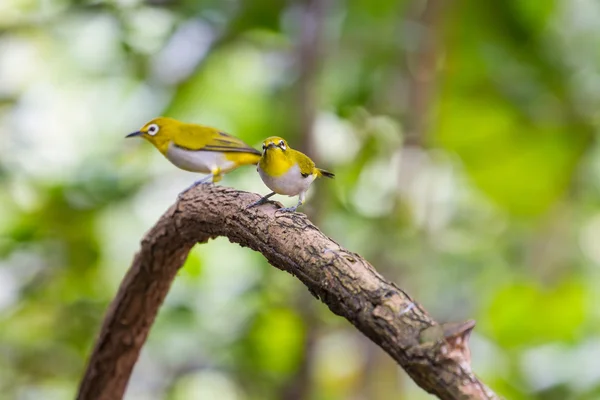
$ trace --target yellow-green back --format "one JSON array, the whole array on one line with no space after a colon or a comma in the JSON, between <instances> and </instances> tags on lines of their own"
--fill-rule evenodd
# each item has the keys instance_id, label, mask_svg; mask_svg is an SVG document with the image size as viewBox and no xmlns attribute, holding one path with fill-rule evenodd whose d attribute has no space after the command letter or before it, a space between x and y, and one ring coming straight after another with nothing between
<instances>
[{"instance_id":1,"label":"yellow-green back","mask_svg":"<svg viewBox=\"0 0 600 400\"><path fill-rule=\"evenodd\" d=\"M240 139L230 135L212 127L195 124L182 124L180 133L177 137L173 138L174 143L179 146L191 150L219 151L224 152L246 152L261 155L258 151Z\"/></svg>"},{"instance_id":2,"label":"yellow-green back","mask_svg":"<svg viewBox=\"0 0 600 400\"><path fill-rule=\"evenodd\" d=\"M316 172L315 163L307 156L301 152L293 149L288 149L288 152L291 152L290 157L296 161L299 166L300 170L303 175L310 175Z\"/></svg>"},{"instance_id":3,"label":"yellow-green back","mask_svg":"<svg viewBox=\"0 0 600 400\"><path fill-rule=\"evenodd\" d=\"M186 150L195 151L203 150L206 151L214 151L228 153L228 157L234 160L242 160L244 164L257 163L260 157L260 152L247 144L240 139L225 133L215 128L197 124L184 123L171 118L164 117L160 117L152 120L146 124L139 131L143 133L143 137L154 145L161 153L166 154L171 143ZM229 154L230 153L240 153L238 154Z\"/></svg>"}]
</instances>

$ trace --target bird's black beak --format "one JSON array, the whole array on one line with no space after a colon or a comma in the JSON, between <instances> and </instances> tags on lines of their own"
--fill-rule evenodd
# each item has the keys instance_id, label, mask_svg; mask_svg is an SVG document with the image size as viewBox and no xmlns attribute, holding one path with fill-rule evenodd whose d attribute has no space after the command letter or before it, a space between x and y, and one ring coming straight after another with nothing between
<instances>
[{"instance_id":1,"label":"bird's black beak","mask_svg":"<svg viewBox=\"0 0 600 400\"><path fill-rule=\"evenodd\" d=\"M272 142L268 144L267 148L278 147L278 145Z\"/></svg>"},{"instance_id":2,"label":"bird's black beak","mask_svg":"<svg viewBox=\"0 0 600 400\"><path fill-rule=\"evenodd\" d=\"M140 131L135 131L137 132L133 132L125 136L125 138L128 138L135 137L143 135L144 132Z\"/></svg>"}]
</instances>

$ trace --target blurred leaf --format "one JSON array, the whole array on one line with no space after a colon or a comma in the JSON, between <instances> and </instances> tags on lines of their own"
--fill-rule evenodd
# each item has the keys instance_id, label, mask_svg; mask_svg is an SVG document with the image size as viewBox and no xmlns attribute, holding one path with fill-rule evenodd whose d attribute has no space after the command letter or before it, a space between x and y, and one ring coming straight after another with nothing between
<instances>
[{"instance_id":1,"label":"blurred leaf","mask_svg":"<svg viewBox=\"0 0 600 400\"><path fill-rule=\"evenodd\" d=\"M476 185L498 203L517 215L539 215L548 209L568 188L577 163L582 153L584 140L560 125L535 125L520 116L504 102L484 93L478 96L448 99L441 107L440 123L438 139L442 145L460 155L468 172Z\"/></svg>"},{"instance_id":2,"label":"blurred leaf","mask_svg":"<svg viewBox=\"0 0 600 400\"><path fill-rule=\"evenodd\" d=\"M186 275L193 279L197 279L197 278L201 277L203 271L202 258L199 251L197 250L199 246L196 246L189 254L181 271L182 275Z\"/></svg>"},{"instance_id":3,"label":"blurred leaf","mask_svg":"<svg viewBox=\"0 0 600 400\"><path fill-rule=\"evenodd\" d=\"M546 288L534 283L509 285L499 290L494 296L481 324L489 335L502 346L508 348L516 348L524 346L532 346L554 341L575 341L581 336L583 323L585 322L587 313L586 300L588 296L587 289L582 282L571 280L561 282L558 286L551 288Z\"/></svg>"},{"instance_id":4,"label":"blurred leaf","mask_svg":"<svg viewBox=\"0 0 600 400\"><path fill-rule=\"evenodd\" d=\"M568 72L537 46L529 25L523 25L519 12L529 15L543 7L545 12L537 16L544 25L552 9L551 3L527 2L538 4L529 10L528 6L518 6L512 1L502 3L497 13L490 13L495 6L464 1L461 7L471 18L487 22L482 29L452 20L457 27L448 38L449 54L442 93L438 106L439 117L435 138L438 143L459 155L474 183L485 193L500 205L516 215L535 216L542 214L560 197L568 191L574 173L591 139L591 128L571 105L565 80ZM520 36L504 40L519 31Z\"/></svg>"},{"instance_id":5,"label":"blurred leaf","mask_svg":"<svg viewBox=\"0 0 600 400\"><path fill-rule=\"evenodd\" d=\"M297 367L302 355L305 332L304 322L298 314L292 310L284 308L274 308L261 313L254 322L248 336L250 346L249 351L251 360L247 360L268 376L272 376L280 379L292 373Z\"/></svg>"}]
</instances>

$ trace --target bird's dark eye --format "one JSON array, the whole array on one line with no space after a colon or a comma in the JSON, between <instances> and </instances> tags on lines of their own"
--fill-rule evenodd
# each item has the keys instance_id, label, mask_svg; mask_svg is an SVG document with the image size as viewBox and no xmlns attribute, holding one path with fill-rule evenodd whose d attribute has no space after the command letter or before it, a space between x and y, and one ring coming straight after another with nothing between
<instances>
[{"instance_id":1,"label":"bird's dark eye","mask_svg":"<svg viewBox=\"0 0 600 400\"><path fill-rule=\"evenodd\" d=\"M282 139L279 143L279 147L283 150L287 149L286 148L285 142Z\"/></svg>"},{"instance_id":2,"label":"bird's dark eye","mask_svg":"<svg viewBox=\"0 0 600 400\"><path fill-rule=\"evenodd\" d=\"M263 151L264 150L266 150L266 146L267 147L264 143L262 146Z\"/></svg>"},{"instance_id":3,"label":"bird's dark eye","mask_svg":"<svg viewBox=\"0 0 600 400\"><path fill-rule=\"evenodd\" d=\"M159 130L159 129L158 125L154 124L153 124L149 126L147 130L148 134L153 135L155 135Z\"/></svg>"}]
</instances>

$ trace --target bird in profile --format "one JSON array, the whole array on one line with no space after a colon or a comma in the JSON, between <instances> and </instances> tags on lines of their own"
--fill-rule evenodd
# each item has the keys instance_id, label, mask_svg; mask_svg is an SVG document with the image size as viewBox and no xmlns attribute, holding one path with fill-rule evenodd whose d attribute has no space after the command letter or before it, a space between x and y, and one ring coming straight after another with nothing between
<instances>
[{"instance_id":1,"label":"bird in profile","mask_svg":"<svg viewBox=\"0 0 600 400\"><path fill-rule=\"evenodd\" d=\"M142 137L156 147L172 164L181 169L192 172L205 173L209 175L197 181L181 193L180 195L199 184L211 182L215 183L220 181L223 175L241 166L248 165L256 165L261 157L261 153L240 139L209 126L181 122L172 118L158 117L148 122L139 130L129 134L125 137Z\"/></svg>"},{"instance_id":2,"label":"bird in profile","mask_svg":"<svg viewBox=\"0 0 600 400\"><path fill-rule=\"evenodd\" d=\"M316 167L314 162L306 155L296 150L290 148L285 140L279 137L269 137L264 141L262 146L263 152L258 165L257 169L261 178L265 184L272 192L253 203L248 206L248 208L260 205L264 203L272 196L276 194L286 195L291 197L295 196L299 196L297 205L293 207L283 208L279 211L289 212L293 212L304 203L307 190L315 179L322 176L330 178L334 177L333 173L327 171Z\"/></svg>"}]
</instances>

